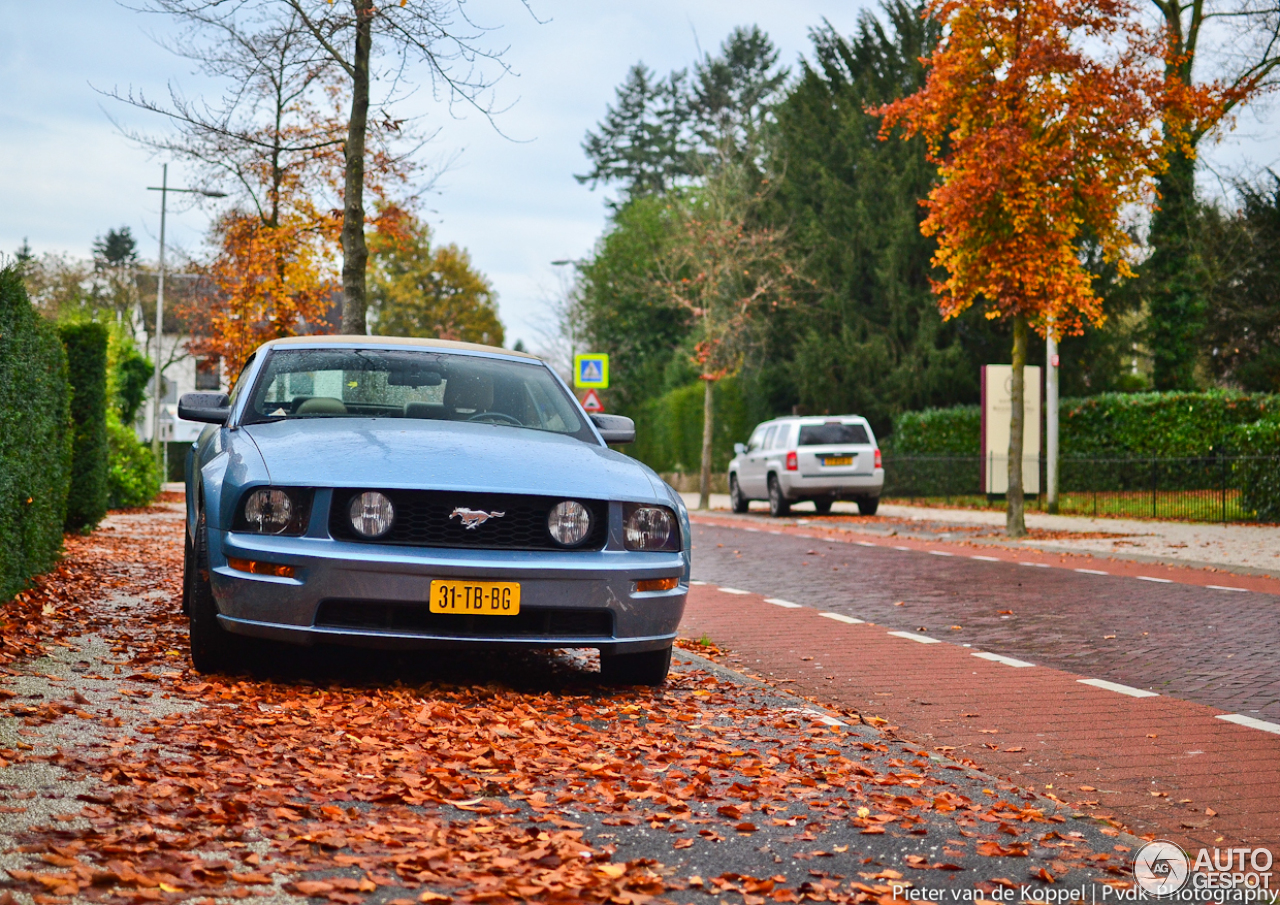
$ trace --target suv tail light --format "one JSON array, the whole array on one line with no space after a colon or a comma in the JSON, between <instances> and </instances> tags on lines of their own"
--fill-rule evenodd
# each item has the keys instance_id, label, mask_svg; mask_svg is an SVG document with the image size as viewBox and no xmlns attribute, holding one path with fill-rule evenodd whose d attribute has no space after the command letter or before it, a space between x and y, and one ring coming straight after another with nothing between
<instances>
[{"instance_id":1,"label":"suv tail light","mask_svg":"<svg viewBox=\"0 0 1280 905\"><path fill-rule=\"evenodd\" d=\"M791 451L786 454L785 467L787 471L794 471L798 470L798 457L796 451Z\"/></svg>"},{"instance_id":2,"label":"suv tail light","mask_svg":"<svg viewBox=\"0 0 1280 905\"><path fill-rule=\"evenodd\" d=\"M874 452L874 468L882 468L882 459L881 450L877 447Z\"/></svg>"}]
</instances>

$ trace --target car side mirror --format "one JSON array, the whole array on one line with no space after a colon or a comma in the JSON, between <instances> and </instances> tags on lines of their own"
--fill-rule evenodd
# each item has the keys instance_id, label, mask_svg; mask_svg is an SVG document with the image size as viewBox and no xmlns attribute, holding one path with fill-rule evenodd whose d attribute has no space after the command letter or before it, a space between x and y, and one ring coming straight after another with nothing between
<instances>
[{"instance_id":1,"label":"car side mirror","mask_svg":"<svg viewBox=\"0 0 1280 905\"><path fill-rule=\"evenodd\" d=\"M178 417L183 420L208 423L221 424L226 422L230 413L229 397L226 393L206 392L185 393L180 397L178 405Z\"/></svg>"},{"instance_id":2,"label":"car side mirror","mask_svg":"<svg viewBox=\"0 0 1280 905\"><path fill-rule=\"evenodd\" d=\"M747 453L747 448L745 444L739 442L735 443L733 447L735 454L740 455Z\"/></svg>"},{"instance_id":3,"label":"car side mirror","mask_svg":"<svg viewBox=\"0 0 1280 905\"><path fill-rule=\"evenodd\" d=\"M603 440L608 444L618 444L635 442L635 425L632 419L624 416L603 414L591 414L590 419L600 433Z\"/></svg>"}]
</instances>

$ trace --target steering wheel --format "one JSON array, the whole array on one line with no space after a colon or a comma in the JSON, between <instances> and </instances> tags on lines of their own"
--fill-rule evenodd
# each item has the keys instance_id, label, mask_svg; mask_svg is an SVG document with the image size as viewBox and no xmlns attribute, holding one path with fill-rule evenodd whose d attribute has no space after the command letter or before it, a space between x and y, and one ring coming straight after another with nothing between
<instances>
[{"instance_id":1,"label":"steering wheel","mask_svg":"<svg viewBox=\"0 0 1280 905\"><path fill-rule=\"evenodd\" d=\"M494 423L501 423L524 427L524 423L520 419L505 413L497 411L487 411L474 414L465 420L469 422L476 421L488 421Z\"/></svg>"}]
</instances>

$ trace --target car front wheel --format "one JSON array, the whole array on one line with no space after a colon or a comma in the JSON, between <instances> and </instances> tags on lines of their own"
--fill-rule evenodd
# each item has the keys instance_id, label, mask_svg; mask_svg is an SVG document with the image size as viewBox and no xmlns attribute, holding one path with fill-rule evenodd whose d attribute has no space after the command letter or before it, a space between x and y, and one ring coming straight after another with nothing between
<instances>
[{"instance_id":1,"label":"car front wheel","mask_svg":"<svg viewBox=\"0 0 1280 905\"><path fill-rule=\"evenodd\" d=\"M636 653L620 654L600 654L600 669L601 681L608 685L632 685L659 686L664 683L669 671L673 647L668 646L659 650Z\"/></svg>"},{"instance_id":2,"label":"car front wheel","mask_svg":"<svg viewBox=\"0 0 1280 905\"><path fill-rule=\"evenodd\" d=\"M185 596L188 608L190 655L194 667L201 673L219 673L233 669L236 664L237 643L234 637L218 624L217 609L211 588L205 517L203 511L199 517L194 543L188 547L192 558L184 570L187 585Z\"/></svg>"},{"instance_id":3,"label":"car front wheel","mask_svg":"<svg viewBox=\"0 0 1280 905\"><path fill-rule=\"evenodd\" d=\"M742 494L737 475L731 474L729 480L730 500L732 512L741 514L749 511L749 500Z\"/></svg>"},{"instance_id":4,"label":"car front wheel","mask_svg":"<svg viewBox=\"0 0 1280 905\"><path fill-rule=\"evenodd\" d=\"M770 514L774 517L786 517L790 511L790 503L784 496L776 475L770 475L768 485Z\"/></svg>"}]
</instances>

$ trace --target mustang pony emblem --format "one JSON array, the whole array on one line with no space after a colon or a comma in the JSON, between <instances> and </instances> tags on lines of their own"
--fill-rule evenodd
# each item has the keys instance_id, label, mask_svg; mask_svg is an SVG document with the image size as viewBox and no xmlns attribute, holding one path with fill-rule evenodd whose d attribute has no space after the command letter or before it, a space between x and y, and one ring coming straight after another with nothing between
<instances>
[{"instance_id":1,"label":"mustang pony emblem","mask_svg":"<svg viewBox=\"0 0 1280 905\"><path fill-rule=\"evenodd\" d=\"M456 507L449 517L450 521L455 517L460 517L464 528L473 530L491 518L499 518L504 517L505 513L496 511L488 512L461 507Z\"/></svg>"}]
</instances>

